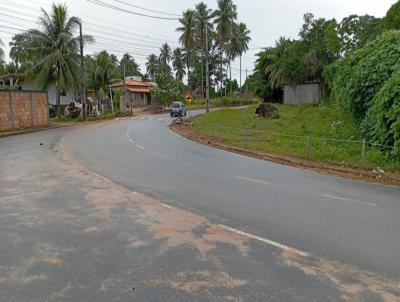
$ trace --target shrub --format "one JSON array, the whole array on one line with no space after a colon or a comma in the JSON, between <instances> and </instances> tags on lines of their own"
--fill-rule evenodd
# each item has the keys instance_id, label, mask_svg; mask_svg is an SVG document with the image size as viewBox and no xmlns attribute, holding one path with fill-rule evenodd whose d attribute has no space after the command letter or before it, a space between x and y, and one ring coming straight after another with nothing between
<instances>
[{"instance_id":1,"label":"shrub","mask_svg":"<svg viewBox=\"0 0 400 302\"><path fill-rule=\"evenodd\" d=\"M384 85L374 99L373 105L369 111L362 126L364 134L375 143L384 145L393 146L394 148L388 152L388 154L399 159L400 159L400 71L397 71ZM387 148L383 148L384 150L388 150Z\"/></svg>"},{"instance_id":2,"label":"shrub","mask_svg":"<svg viewBox=\"0 0 400 302\"><path fill-rule=\"evenodd\" d=\"M385 83L399 67L400 63L400 31L387 31L375 40L371 42L364 47L354 52L340 62L337 67L337 72L333 84L333 92L336 99L340 100L355 118L361 121L375 100L375 96Z\"/></svg>"}]
</instances>

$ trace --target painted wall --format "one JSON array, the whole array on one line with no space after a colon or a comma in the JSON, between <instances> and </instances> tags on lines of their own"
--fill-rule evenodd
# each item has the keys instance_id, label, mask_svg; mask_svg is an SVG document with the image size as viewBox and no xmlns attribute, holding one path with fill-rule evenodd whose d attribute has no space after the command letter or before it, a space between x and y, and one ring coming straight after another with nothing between
<instances>
[{"instance_id":1,"label":"painted wall","mask_svg":"<svg viewBox=\"0 0 400 302\"><path fill-rule=\"evenodd\" d=\"M51 105L56 105L56 89L55 85L51 84L47 89L48 97L50 106ZM67 91L65 96L61 96L60 99L60 104L63 105L69 105L74 99L74 93ZM40 89L33 83L26 82L24 81L22 85L22 90L27 90L40 91Z\"/></svg>"}]
</instances>

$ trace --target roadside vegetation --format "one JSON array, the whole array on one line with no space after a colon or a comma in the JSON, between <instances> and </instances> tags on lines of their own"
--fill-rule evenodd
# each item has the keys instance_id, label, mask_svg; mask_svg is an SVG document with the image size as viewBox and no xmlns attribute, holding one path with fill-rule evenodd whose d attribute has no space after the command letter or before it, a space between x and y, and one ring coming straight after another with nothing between
<instances>
[{"instance_id":1,"label":"roadside vegetation","mask_svg":"<svg viewBox=\"0 0 400 302\"><path fill-rule=\"evenodd\" d=\"M257 118L255 114L256 104L244 109L224 109L212 112L194 119L193 124L195 131L210 138L215 139L226 144L272 154L291 156L307 159L307 146L309 142L309 150L310 160L316 160L336 164L347 167L360 167L368 169L380 168L389 171L400 171L400 162L389 158L376 147L367 144L364 159L362 154L363 143L359 128L353 122L352 117L336 104L326 102L320 106L304 105L293 106L289 105L273 104L279 110L279 118L274 119L268 118Z\"/></svg>"}]
</instances>

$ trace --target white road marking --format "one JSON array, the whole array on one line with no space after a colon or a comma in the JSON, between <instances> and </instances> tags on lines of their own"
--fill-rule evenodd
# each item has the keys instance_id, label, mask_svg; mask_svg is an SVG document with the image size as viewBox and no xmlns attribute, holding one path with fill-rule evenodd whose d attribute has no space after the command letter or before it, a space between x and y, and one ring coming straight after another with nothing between
<instances>
[{"instance_id":1,"label":"white road marking","mask_svg":"<svg viewBox=\"0 0 400 302\"><path fill-rule=\"evenodd\" d=\"M161 203L162 206L168 209L173 209L173 207L164 203Z\"/></svg>"},{"instance_id":2,"label":"white road marking","mask_svg":"<svg viewBox=\"0 0 400 302\"><path fill-rule=\"evenodd\" d=\"M257 183L261 184L270 185L270 183L266 181L255 179L239 176L237 176L237 178L251 182Z\"/></svg>"},{"instance_id":3,"label":"white road marking","mask_svg":"<svg viewBox=\"0 0 400 302\"><path fill-rule=\"evenodd\" d=\"M219 224L220 227L231 232L250 238L267 244L275 247L285 251L289 251L297 254L304 257L308 257L309 253L293 248L288 246L268 239L258 236L241 231L224 225Z\"/></svg>"},{"instance_id":4,"label":"white road marking","mask_svg":"<svg viewBox=\"0 0 400 302\"><path fill-rule=\"evenodd\" d=\"M136 146L141 149L144 150L145 150L147 149L143 146L139 144L136 145Z\"/></svg>"},{"instance_id":5,"label":"white road marking","mask_svg":"<svg viewBox=\"0 0 400 302\"><path fill-rule=\"evenodd\" d=\"M173 131L171 131L173 135L174 135L178 137L182 138L182 136Z\"/></svg>"},{"instance_id":6,"label":"white road marking","mask_svg":"<svg viewBox=\"0 0 400 302\"><path fill-rule=\"evenodd\" d=\"M168 156L157 152L153 152L154 155L161 158L165 158L165 159L170 157Z\"/></svg>"},{"instance_id":7,"label":"white road marking","mask_svg":"<svg viewBox=\"0 0 400 302\"><path fill-rule=\"evenodd\" d=\"M353 203L361 205L376 207L377 205L377 204L370 202L359 201L357 200L345 198L337 196L325 194L322 194L321 197L327 198L329 199L341 201Z\"/></svg>"},{"instance_id":8,"label":"white road marking","mask_svg":"<svg viewBox=\"0 0 400 302\"><path fill-rule=\"evenodd\" d=\"M134 191L131 193L134 195L139 195L139 193Z\"/></svg>"},{"instance_id":9,"label":"white road marking","mask_svg":"<svg viewBox=\"0 0 400 302\"><path fill-rule=\"evenodd\" d=\"M134 143L134 141L133 140L129 138L128 140L130 143Z\"/></svg>"}]
</instances>

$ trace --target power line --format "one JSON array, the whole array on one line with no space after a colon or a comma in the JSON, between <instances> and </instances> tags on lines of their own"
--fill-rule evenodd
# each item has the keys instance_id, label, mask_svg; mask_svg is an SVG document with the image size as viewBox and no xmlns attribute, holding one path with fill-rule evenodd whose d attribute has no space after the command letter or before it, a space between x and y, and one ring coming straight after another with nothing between
<instances>
[{"instance_id":1,"label":"power line","mask_svg":"<svg viewBox=\"0 0 400 302\"><path fill-rule=\"evenodd\" d=\"M153 12L161 14L173 16L177 16L179 17L182 15L176 14L163 12L155 10L145 8L135 5L122 1L118 0L113 0L116 2L118 2L126 5L132 7L140 9L151 12Z\"/></svg>"},{"instance_id":2,"label":"power line","mask_svg":"<svg viewBox=\"0 0 400 302\"><path fill-rule=\"evenodd\" d=\"M112 9L118 11L141 16L155 19L166 20L170 20L170 21L174 20L175 21L180 19L176 18L164 17L149 15L145 14L136 12L119 7L103 2L99 0L85 0L87 1L95 4L101 6Z\"/></svg>"}]
</instances>

